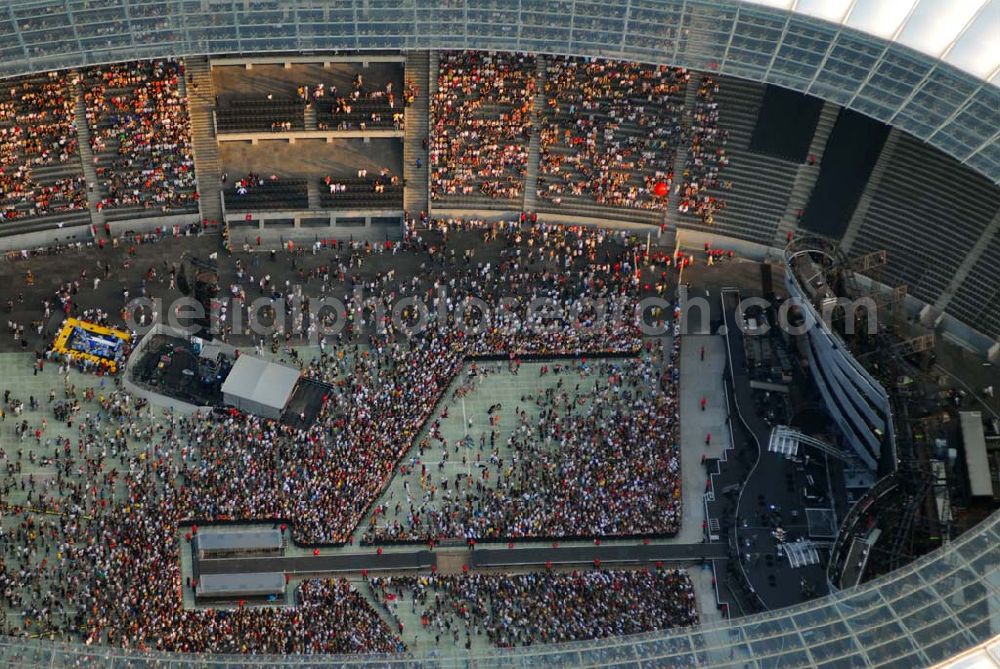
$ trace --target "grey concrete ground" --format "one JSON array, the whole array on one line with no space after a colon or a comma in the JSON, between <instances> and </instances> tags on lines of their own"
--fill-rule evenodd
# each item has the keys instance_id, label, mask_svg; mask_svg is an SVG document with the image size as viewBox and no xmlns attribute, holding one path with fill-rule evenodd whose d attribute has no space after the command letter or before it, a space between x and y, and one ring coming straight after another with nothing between
<instances>
[{"instance_id":1,"label":"grey concrete ground","mask_svg":"<svg viewBox=\"0 0 1000 669\"><path fill-rule=\"evenodd\" d=\"M370 90L383 89L387 83L392 82L394 94L401 98L403 83L403 63L372 62L365 68L362 63L335 63L328 70L319 64L294 64L289 69L279 64L254 65L249 71L242 66L231 66L213 67L213 81L218 97L223 98L229 95L245 96L264 96L270 93L276 97L295 97L298 86L306 85L312 88L321 82L328 88L336 86L340 95L353 91L354 76L361 73L365 88Z\"/></svg>"},{"instance_id":2,"label":"grey concrete ground","mask_svg":"<svg viewBox=\"0 0 1000 669\"><path fill-rule=\"evenodd\" d=\"M230 142L221 142L219 146L220 164L224 173L228 173L228 180L224 188L231 190L234 182L251 171L266 177L273 173L281 177L319 179L327 175L338 177L356 177L359 169L367 169L370 177L376 176L380 169L387 167L393 175L402 175L402 140L394 138L388 139L373 139L366 143L362 138L337 139L328 143L324 140L299 140L292 144L277 137L274 141L262 141L255 145L248 141Z\"/></svg>"},{"instance_id":3,"label":"grey concrete ground","mask_svg":"<svg viewBox=\"0 0 1000 669\"><path fill-rule=\"evenodd\" d=\"M688 542L700 541L704 535L703 524L706 520L703 498L706 486L707 474L701 458L720 458L724 450L731 447L730 432L727 423L727 408L722 374L725 367L724 343L719 336L689 335L681 338L680 407L684 512L679 541ZM711 444L705 445L706 437L711 433ZM700 404L703 398L707 401L703 411ZM705 351L704 360L700 359L702 346Z\"/></svg>"},{"instance_id":4,"label":"grey concrete ground","mask_svg":"<svg viewBox=\"0 0 1000 669\"><path fill-rule=\"evenodd\" d=\"M709 624L718 623L724 620L722 613L716 604L716 587L713 580L716 576L710 564L692 565L687 568L696 592L699 612L699 619L701 624Z\"/></svg>"}]
</instances>

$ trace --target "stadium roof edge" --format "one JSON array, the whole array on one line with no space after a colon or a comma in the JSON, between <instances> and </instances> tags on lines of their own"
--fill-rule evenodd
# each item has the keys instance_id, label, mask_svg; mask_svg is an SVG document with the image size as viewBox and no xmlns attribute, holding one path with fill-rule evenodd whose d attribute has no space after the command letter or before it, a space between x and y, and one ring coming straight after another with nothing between
<instances>
[{"instance_id":1,"label":"stadium roof edge","mask_svg":"<svg viewBox=\"0 0 1000 669\"><path fill-rule=\"evenodd\" d=\"M951 65L986 81L1000 68L1000 1L996 0L745 0L749 4L762 5L820 19L844 26L906 46Z\"/></svg>"},{"instance_id":2,"label":"stadium roof edge","mask_svg":"<svg viewBox=\"0 0 1000 669\"><path fill-rule=\"evenodd\" d=\"M251 3L226 0L122 0L103 8L82 0L11 0L0 6L0 77L135 59L247 53L277 53L352 50L492 49L620 58L680 66L774 84L820 97L893 125L936 147L1000 185L1000 22L1000 0L769 0L625 0L610 4L592 0L462 0L445 4L435 0L340 0L259 0Z\"/></svg>"}]
</instances>

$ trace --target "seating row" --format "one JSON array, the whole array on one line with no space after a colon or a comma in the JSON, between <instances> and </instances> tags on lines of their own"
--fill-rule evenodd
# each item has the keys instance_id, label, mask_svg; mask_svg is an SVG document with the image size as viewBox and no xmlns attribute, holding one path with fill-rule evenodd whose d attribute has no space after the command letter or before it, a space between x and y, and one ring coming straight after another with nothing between
<instances>
[{"instance_id":1,"label":"seating row","mask_svg":"<svg viewBox=\"0 0 1000 669\"><path fill-rule=\"evenodd\" d=\"M293 210L308 209L308 187L305 179L281 179L273 182L267 180L246 189L245 193L232 188L227 189L224 194L226 209L230 211Z\"/></svg>"}]
</instances>

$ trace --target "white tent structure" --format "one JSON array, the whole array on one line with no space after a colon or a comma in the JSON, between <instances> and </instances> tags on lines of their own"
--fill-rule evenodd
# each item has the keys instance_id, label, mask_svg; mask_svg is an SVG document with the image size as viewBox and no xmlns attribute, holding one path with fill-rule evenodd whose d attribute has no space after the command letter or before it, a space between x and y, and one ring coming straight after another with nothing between
<instances>
[{"instance_id":1,"label":"white tent structure","mask_svg":"<svg viewBox=\"0 0 1000 669\"><path fill-rule=\"evenodd\" d=\"M241 355L236 361L222 386L222 390L225 403L245 412L255 414L276 420L280 418L299 380L300 372L293 368L248 355Z\"/></svg>"}]
</instances>

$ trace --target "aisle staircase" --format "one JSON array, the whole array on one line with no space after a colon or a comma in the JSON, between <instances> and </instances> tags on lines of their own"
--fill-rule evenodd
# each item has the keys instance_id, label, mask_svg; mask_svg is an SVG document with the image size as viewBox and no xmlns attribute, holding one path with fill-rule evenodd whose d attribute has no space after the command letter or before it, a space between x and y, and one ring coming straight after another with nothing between
<instances>
[{"instance_id":1,"label":"aisle staircase","mask_svg":"<svg viewBox=\"0 0 1000 669\"><path fill-rule=\"evenodd\" d=\"M427 51L408 52L406 59L404 78L418 86L419 90L415 100L405 109L404 160L403 175L406 185L404 192L404 208L412 217L428 210L429 165L428 152L422 146L425 137L429 142L429 124L428 109L431 78L436 78L436 69L430 69L430 57ZM417 168L416 163L419 157L423 167Z\"/></svg>"},{"instance_id":2,"label":"aisle staircase","mask_svg":"<svg viewBox=\"0 0 1000 669\"><path fill-rule=\"evenodd\" d=\"M322 207L319 187L319 183L314 179L307 179L307 188L308 208L311 210L320 210Z\"/></svg>"},{"instance_id":3,"label":"aisle staircase","mask_svg":"<svg viewBox=\"0 0 1000 669\"><path fill-rule=\"evenodd\" d=\"M73 70L69 75L70 91L74 98L74 120L76 127L82 171L87 183L87 194L91 223L98 229L102 228L105 222L104 213L98 209L98 204L103 198L104 189L98 178L95 166L94 156L91 145L91 132L88 124L84 99L81 72Z\"/></svg>"},{"instance_id":4,"label":"aisle staircase","mask_svg":"<svg viewBox=\"0 0 1000 669\"><path fill-rule=\"evenodd\" d=\"M185 76L182 81L182 92L187 96L191 126L190 130L198 189L201 219L223 223L223 213L220 197L222 187L218 145L213 114L215 102L215 93L209 60L206 56L185 59ZM187 77L192 78L192 84L188 86Z\"/></svg>"},{"instance_id":5,"label":"aisle staircase","mask_svg":"<svg viewBox=\"0 0 1000 669\"><path fill-rule=\"evenodd\" d=\"M798 211L805 211L819 175L823 155L829 138L840 111L840 106L830 102L824 102L809 150L809 155L815 156L815 163L810 165L808 161L798 166L786 209L775 232L774 247L784 247L787 243L790 235L794 235L798 225Z\"/></svg>"},{"instance_id":6,"label":"aisle staircase","mask_svg":"<svg viewBox=\"0 0 1000 669\"><path fill-rule=\"evenodd\" d=\"M533 101L532 112L532 125L525 177L523 205L522 211L534 211L536 206L537 188L540 154L540 132L546 100L544 91L547 73L547 58L541 54L537 57L536 74L536 94Z\"/></svg>"},{"instance_id":7,"label":"aisle staircase","mask_svg":"<svg viewBox=\"0 0 1000 669\"><path fill-rule=\"evenodd\" d=\"M683 186L691 140L691 129L697 93L701 80L701 74L691 71L689 80L686 86L683 111L681 118L681 141L675 159L673 169L673 180L664 216L667 227L676 229L680 196L680 190Z\"/></svg>"},{"instance_id":8,"label":"aisle staircase","mask_svg":"<svg viewBox=\"0 0 1000 669\"><path fill-rule=\"evenodd\" d=\"M306 105L304 109L304 129L307 131L318 131L318 115L315 101L312 103Z\"/></svg>"},{"instance_id":9,"label":"aisle staircase","mask_svg":"<svg viewBox=\"0 0 1000 669\"><path fill-rule=\"evenodd\" d=\"M845 253L849 253L872 203L874 195L878 190L900 138L900 131L893 126L889 132L876 163L869 177L863 193L860 198L842 238L840 245L841 250Z\"/></svg>"}]
</instances>

